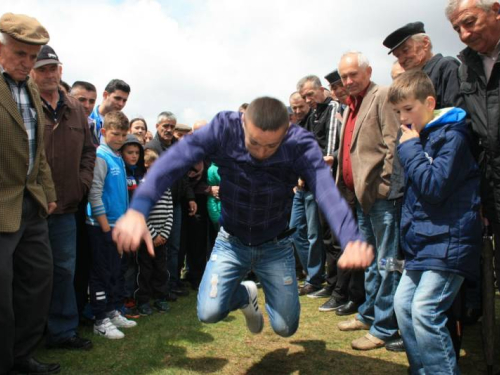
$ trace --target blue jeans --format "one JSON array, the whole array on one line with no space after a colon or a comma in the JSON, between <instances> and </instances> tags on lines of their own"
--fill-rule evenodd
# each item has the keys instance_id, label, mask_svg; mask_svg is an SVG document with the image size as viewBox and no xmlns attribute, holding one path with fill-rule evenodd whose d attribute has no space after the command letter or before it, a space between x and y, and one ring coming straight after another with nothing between
<instances>
[{"instance_id":1,"label":"blue jeans","mask_svg":"<svg viewBox=\"0 0 500 375\"><path fill-rule=\"evenodd\" d=\"M297 190L294 197L289 227L296 228L293 238L294 244L303 267L307 270L307 276L306 283L318 287L324 282L324 276L325 252L323 244L322 229L320 222L318 207L312 192L300 190Z\"/></svg>"},{"instance_id":2,"label":"blue jeans","mask_svg":"<svg viewBox=\"0 0 500 375\"><path fill-rule=\"evenodd\" d=\"M396 337L398 328L393 303L394 295L401 276L399 272L389 272L378 269L379 259L398 256L399 240L400 205L397 201L381 200L376 200L368 214L364 213L358 201L356 207L359 227L365 239L375 248L375 258L373 262L365 271L365 285L366 301L359 307L357 318L366 324L371 325L370 332L373 336L385 341Z\"/></svg>"},{"instance_id":3,"label":"blue jeans","mask_svg":"<svg viewBox=\"0 0 500 375\"><path fill-rule=\"evenodd\" d=\"M240 283L251 269L258 276L266 297L266 308L273 329L279 336L288 337L295 333L299 324L300 308L295 270L295 262L291 238L273 240L259 246L252 247L244 245L235 237L227 233L221 227L210 258L207 264L199 289L197 310L200 321L207 323L215 323L225 318L230 312L248 305L249 301L248 291Z\"/></svg>"},{"instance_id":4,"label":"blue jeans","mask_svg":"<svg viewBox=\"0 0 500 375\"><path fill-rule=\"evenodd\" d=\"M78 310L73 282L74 278L76 258L76 222L74 213L69 214L57 214L48 216L49 238L52 250L53 264L53 283L51 303L48 320L48 328L47 343L56 343L64 341L74 336L79 323L79 317Z\"/></svg>"},{"instance_id":5,"label":"blue jeans","mask_svg":"<svg viewBox=\"0 0 500 375\"><path fill-rule=\"evenodd\" d=\"M175 286L179 281L179 256L181 236L182 212L182 204L178 202L174 204L173 215L173 221L171 230L169 238L167 242L167 268L170 276L169 281L170 285Z\"/></svg>"},{"instance_id":6,"label":"blue jeans","mask_svg":"<svg viewBox=\"0 0 500 375\"><path fill-rule=\"evenodd\" d=\"M394 301L397 318L410 366L411 374L428 375L460 374L452 341L446 325L447 319L446 312L451 306L465 278L457 274L443 271L404 271L397 290Z\"/></svg>"}]
</instances>

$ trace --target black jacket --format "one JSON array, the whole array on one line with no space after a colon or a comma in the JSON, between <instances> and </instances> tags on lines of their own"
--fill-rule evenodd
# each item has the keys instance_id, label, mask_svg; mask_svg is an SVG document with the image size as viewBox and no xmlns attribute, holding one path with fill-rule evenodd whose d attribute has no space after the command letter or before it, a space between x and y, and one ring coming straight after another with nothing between
<instances>
[{"instance_id":1,"label":"black jacket","mask_svg":"<svg viewBox=\"0 0 500 375\"><path fill-rule=\"evenodd\" d=\"M452 57L445 57L441 54L436 54L425 64L422 70L429 76L436 90L436 109L451 107L463 107L460 97L460 94L458 78L458 71L460 64L458 60Z\"/></svg>"},{"instance_id":2,"label":"black jacket","mask_svg":"<svg viewBox=\"0 0 500 375\"><path fill-rule=\"evenodd\" d=\"M308 117L307 122L305 125L305 129L313 133L324 155L326 155L327 151L328 133L332 107L328 104L333 100L329 97L322 103L318 103L316 109L314 109Z\"/></svg>"},{"instance_id":3,"label":"black jacket","mask_svg":"<svg viewBox=\"0 0 500 375\"><path fill-rule=\"evenodd\" d=\"M182 198L184 198L188 201L195 201L195 196L193 190L188 181L188 177L184 176L183 178L175 182L173 186L171 187L172 197L174 204L181 201ZM176 143L176 139L174 138L172 139L172 143L168 146L161 142L158 132L151 141L146 144L145 149L152 149L160 155L170 147Z\"/></svg>"},{"instance_id":4,"label":"black jacket","mask_svg":"<svg viewBox=\"0 0 500 375\"><path fill-rule=\"evenodd\" d=\"M462 62L459 71L460 94L465 103L465 108L471 118L473 131L477 137L478 155L478 160L484 179L482 186L482 197L484 205L484 213L489 218L500 222L500 139L499 135L500 113L500 60L495 63L488 83L481 58L474 50L467 48L461 52L459 57Z\"/></svg>"}]
</instances>

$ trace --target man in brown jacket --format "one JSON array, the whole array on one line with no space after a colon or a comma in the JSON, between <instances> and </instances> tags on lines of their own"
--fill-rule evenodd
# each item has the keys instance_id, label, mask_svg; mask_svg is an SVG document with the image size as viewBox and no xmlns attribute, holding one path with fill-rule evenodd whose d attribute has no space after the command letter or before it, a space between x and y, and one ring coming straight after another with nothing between
<instances>
[{"instance_id":1,"label":"man in brown jacket","mask_svg":"<svg viewBox=\"0 0 500 375\"><path fill-rule=\"evenodd\" d=\"M96 151L92 142L86 114L78 100L59 90L62 68L56 52L49 45L43 45L30 76L39 88L45 119L45 135L44 139L46 156L51 169L58 199L58 208L48 217L49 234L54 266L52 298L48 321L47 344L48 348L83 349L90 349L92 345L90 340L79 337L76 331L79 321L79 316L73 284L74 279L76 255L76 221L75 214L79 203L89 190L92 182Z\"/></svg>"},{"instance_id":2,"label":"man in brown jacket","mask_svg":"<svg viewBox=\"0 0 500 375\"><path fill-rule=\"evenodd\" d=\"M2 131L0 142L0 238L0 373L18 372L23 373L55 373L60 371L60 365L40 363L32 357L38 343L42 337L49 308L52 285L52 257L49 242L46 216L56 209L56 195L49 165L46 160L43 142L44 125L42 105L36 87L28 75L35 62L40 46L48 42L49 34L34 18L6 13L0 19L0 124Z\"/></svg>"},{"instance_id":3,"label":"man in brown jacket","mask_svg":"<svg viewBox=\"0 0 500 375\"><path fill-rule=\"evenodd\" d=\"M372 264L365 272L365 285L366 301L359 307L357 316L353 319L339 323L339 330L370 330L365 336L352 342L353 349L367 350L383 347L387 341L397 338L397 324L393 306L393 298L400 276L397 272L387 272L378 269L378 261L383 258L397 257L399 242L399 200L389 199L392 187L391 180L395 144L399 123L391 107L386 100L387 88L381 87L370 81L372 70L366 57L359 52L349 52L342 57L338 69L343 83L349 93L348 106L345 112L339 152L338 185L340 190L355 203L359 227L365 238L375 248L376 256Z\"/></svg>"}]
</instances>

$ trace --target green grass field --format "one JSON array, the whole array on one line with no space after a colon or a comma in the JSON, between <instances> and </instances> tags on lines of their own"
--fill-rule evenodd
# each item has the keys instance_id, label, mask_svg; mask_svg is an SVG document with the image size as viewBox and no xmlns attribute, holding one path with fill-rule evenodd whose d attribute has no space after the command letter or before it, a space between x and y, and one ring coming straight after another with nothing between
<instances>
[{"instance_id":1,"label":"green grass field","mask_svg":"<svg viewBox=\"0 0 500 375\"><path fill-rule=\"evenodd\" d=\"M81 328L80 334L93 340L94 348L87 352L73 352L58 350L46 351L42 345L36 355L40 360L57 361L62 365L62 374L149 374L153 375L180 374L249 374L253 375L270 374L406 374L408 365L405 353L392 353L382 348L367 352L353 351L349 345L352 340L364 334L364 332L339 332L336 324L343 319L330 312L318 312L317 307L326 300L301 297L302 310L299 330L293 337L284 339L273 333L266 316L265 328L262 334L252 335L247 331L243 315L238 311L233 312L221 323L210 325L200 323L196 316L196 295L192 292L189 296L171 304L171 312L138 318L138 327L125 331L126 339L114 341L94 336L90 327ZM463 374L486 374L482 351L481 324L465 328L465 340L460 361ZM496 295L497 316L496 329L497 346L500 345L500 295ZM497 347L495 371L500 371L500 352ZM259 303L263 307L264 296L261 290Z\"/></svg>"}]
</instances>

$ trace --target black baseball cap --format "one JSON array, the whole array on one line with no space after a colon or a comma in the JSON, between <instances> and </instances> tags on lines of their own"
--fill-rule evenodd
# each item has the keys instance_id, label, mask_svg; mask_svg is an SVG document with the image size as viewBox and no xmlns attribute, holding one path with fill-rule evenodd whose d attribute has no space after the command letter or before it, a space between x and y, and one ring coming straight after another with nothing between
<instances>
[{"instance_id":1,"label":"black baseball cap","mask_svg":"<svg viewBox=\"0 0 500 375\"><path fill-rule=\"evenodd\" d=\"M54 64L58 64L58 65L62 64L59 60L58 56L54 50L53 48L48 45L44 45L41 49L37 57L36 64L35 62L34 69L41 67L45 65Z\"/></svg>"}]
</instances>

